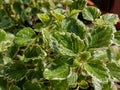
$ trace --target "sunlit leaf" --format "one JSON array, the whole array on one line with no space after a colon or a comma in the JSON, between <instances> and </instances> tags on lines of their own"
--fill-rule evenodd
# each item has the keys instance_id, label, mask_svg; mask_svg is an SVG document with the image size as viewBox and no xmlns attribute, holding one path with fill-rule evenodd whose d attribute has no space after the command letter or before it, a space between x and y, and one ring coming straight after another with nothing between
<instances>
[{"instance_id":1,"label":"sunlit leaf","mask_svg":"<svg viewBox=\"0 0 120 90\"><path fill-rule=\"evenodd\" d=\"M79 82L78 85L81 89L87 89L89 87L88 83L84 80L83 80Z\"/></svg>"},{"instance_id":2,"label":"sunlit leaf","mask_svg":"<svg viewBox=\"0 0 120 90\"><path fill-rule=\"evenodd\" d=\"M118 21L118 15L116 14L105 14L100 17L100 18L104 20L106 23L111 24L116 24Z\"/></svg>"},{"instance_id":3,"label":"sunlit leaf","mask_svg":"<svg viewBox=\"0 0 120 90\"><path fill-rule=\"evenodd\" d=\"M48 24L49 23L51 19L47 13L40 13L36 15L38 16L38 18L43 22L41 23Z\"/></svg>"},{"instance_id":4,"label":"sunlit leaf","mask_svg":"<svg viewBox=\"0 0 120 90\"><path fill-rule=\"evenodd\" d=\"M99 17L101 13L99 9L95 7L91 6L87 6L89 7L84 8L82 12L83 18L89 21L93 21Z\"/></svg>"}]
</instances>

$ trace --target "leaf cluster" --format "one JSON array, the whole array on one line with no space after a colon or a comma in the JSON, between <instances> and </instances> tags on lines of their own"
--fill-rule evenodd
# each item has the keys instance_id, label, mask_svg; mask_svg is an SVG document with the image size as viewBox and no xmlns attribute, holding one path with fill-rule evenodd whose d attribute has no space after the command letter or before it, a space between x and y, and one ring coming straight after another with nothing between
<instances>
[{"instance_id":1,"label":"leaf cluster","mask_svg":"<svg viewBox=\"0 0 120 90\"><path fill-rule=\"evenodd\" d=\"M104 14L102 15L99 9L93 6L87 6L86 0L0 0L0 90L80 90L82 89L89 90L93 88L95 90L112 90L114 87L114 82L118 82L120 79L119 74L120 76L120 31L116 31L115 25L118 20L118 15L114 14Z\"/></svg>"}]
</instances>

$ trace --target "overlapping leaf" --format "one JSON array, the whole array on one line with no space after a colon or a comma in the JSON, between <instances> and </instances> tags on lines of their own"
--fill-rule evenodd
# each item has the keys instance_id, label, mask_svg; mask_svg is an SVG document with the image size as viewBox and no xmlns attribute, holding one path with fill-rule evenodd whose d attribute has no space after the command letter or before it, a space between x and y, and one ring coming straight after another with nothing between
<instances>
[{"instance_id":1,"label":"overlapping leaf","mask_svg":"<svg viewBox=\"0 0 120 90\"><path fill-rule=\"evenodd\" d=\"M91 76L95 77L101 81L107 81L108 77L108 73L106 68L102 61L98 60L92 60L84 64L85 69Z\"/></svg>"},{"instance_id":2,"label":"overlapping leaf","mask_svg":"<svg viewBox=\"0 0 120 90\"><path fill-rule=\"evenodd\" d=\"M98 18L101 14L100 10L98 8L91 6L87 6L89 7L84 8L82 12L83 18L89 21L93 21Z\"/></svg>"},{"instance_id":3,"label":"overlapping leaf","mask_svg":"<svg viewBox=\"0 0 120 90\"><path fill-rule=\"evenodd\" d=\"M105 22L109 24L113 24L113 25L117 23L118 21L118 15L116 14L105 14L100 17L100 18L104 20Z\"/></svg>"},{"instance_id":4,"label":"overlapping leaf","mask_svg":"<svg viewBox=\"0 0 120 90\"><path fill-rule=\"evenodd\" d=\"M84 48L84 43L79 37L72 33L62 32L55 32L53 36L55 36L53 37L57 40L55 43L55 41L51 44L53 44L53 48L55 48L57 52L58 52L64 55L74 56L75 54L79 54Z\"/></svg>"},{"instance_id":5,"label":"overlapping leaf","mask_svg":"<svg viewBox=\"0 0 120 90\"><path fill-rule=\"evenodd\" d=\"M120 79L119 75L120 77L120 66L115 63L110 62L110 63L107 64L107 66L110 72L109 72L112 77L113 78L117 78L119 81Z\"/></svg>"}]
</instances>

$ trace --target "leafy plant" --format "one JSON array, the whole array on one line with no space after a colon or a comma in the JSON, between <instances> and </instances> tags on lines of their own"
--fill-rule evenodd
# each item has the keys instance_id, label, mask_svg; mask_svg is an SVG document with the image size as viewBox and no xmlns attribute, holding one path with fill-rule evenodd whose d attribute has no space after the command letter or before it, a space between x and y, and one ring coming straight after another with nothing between
<instances>
[{"instance_id":1,"label":"leafy plant","mask_svg":"<svg viewBox=\"0 0 120 90\"><path fill-rule=\"evenodd\" d=\"M86 0L53 0L0 0L0 45L0 90L34 90L32 89L39 90L79 90L84 89L89 90L93 88L95 90L112 90L115 82L120 81L120 42L120 32L115 29L115 25L119 17L115 14L106 14L102 15L99 9L95 7L91 6L87 6ZM77 18L81 14L83 18Z\"/></svg>"}]
</instances>

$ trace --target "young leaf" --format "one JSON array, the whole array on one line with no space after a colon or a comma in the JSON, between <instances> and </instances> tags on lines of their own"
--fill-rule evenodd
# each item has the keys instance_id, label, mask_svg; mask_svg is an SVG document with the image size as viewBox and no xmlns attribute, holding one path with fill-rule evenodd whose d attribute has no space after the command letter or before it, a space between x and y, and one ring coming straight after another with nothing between
<instances>
[{"instance_id":1,"label":"young leaf","mask_svg":"<svg viewBox=\"0 0 120 90\"><path fill-rule=\"evenodd\" d=\"M91 6L87 6L89 7L84 8L82 12L83 18L89 21L93 21L98 18L101 14L100 10L98 8Z\"/></svg>"},{"instance_id":2,"label":"young leaf","mask_svg":"<svg viewBox=\"0 0 120 90\"><path fill-rule=\"evenodd\" d=\"M33 40L35 36L35 32L32 30L34 29L32 29L28 27L29 28L24 28L17 33L15 41L18 45L23 46L27 46L31 41L32 43L32 39Z\"/></svg>"},{"instance_id":3,"label":"young leaf","mask_svg":"<svg viewBox=\"0 0 120 90\"><path fill-rule=\"evenodd\" d=\"M101 81L107 81L108 77L108 73L106 68L102 61L98 60L92 60L84 64L84 67L87 72L93 77L95 77Z\"/></svg>"},{"instance_id":4,"label":"young leaf","mask_svg":"<svg viewBox=\"0 0 120 90\"><path fill-rule=\"evenodd\" d=\"M88 82L87 82L84 80L83 80L79 82L78 85L81 89L87 89L89 87Z\"/></svg>"},{"instance_id":5,"label":"young leaf","mask_svg":"<svg viewBox=\"0 0 120 90\"><path fill-rule=\"evenodd\" d=\"M38 16L38 17L42 22L44 24L48 24L49 23L51 19L47 13L40 13L36 15Z\"/></svg>"},{"instance_id":6,"label":"young leaf","mask_svg":"<svg viewBox=\"0 0 120 90\"><path fill-rule=\"evenodd\" d=\"M57 80L66 79L70 72L69 66L65 64L63 65L59 65L54 67L53 65L52 67L47 69L47 67L45 70L43 74L44 74L44 78L48 79L52 79Z\"/></svg>"}]
</instances>

